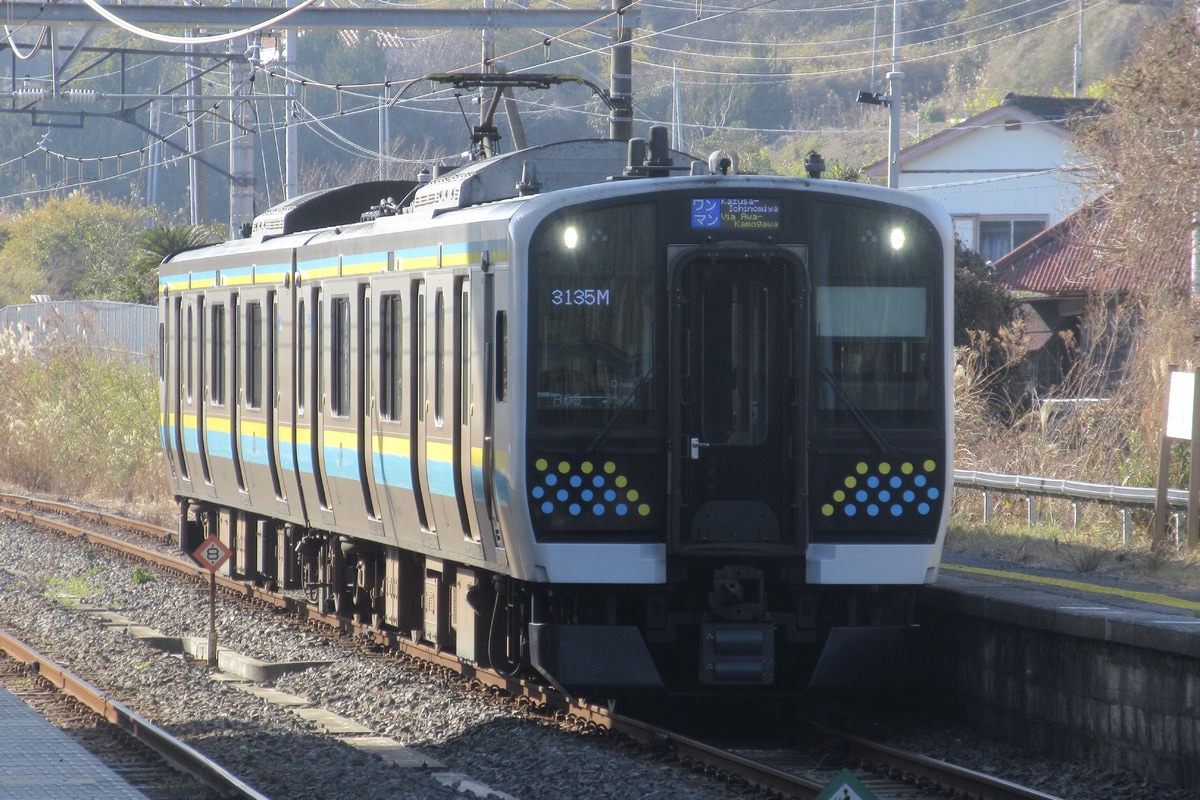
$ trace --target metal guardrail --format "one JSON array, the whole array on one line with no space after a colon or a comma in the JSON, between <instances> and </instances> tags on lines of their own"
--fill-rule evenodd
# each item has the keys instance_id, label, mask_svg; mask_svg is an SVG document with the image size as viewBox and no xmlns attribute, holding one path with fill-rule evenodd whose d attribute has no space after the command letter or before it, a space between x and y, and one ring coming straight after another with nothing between
<instances>
[{"instance_id":1,"label":"metal guardrail","mask_svg":"<svg viewBox=\"0 0 1200 800\"><path fill-rule=\"evenodd\" d=\"M1102 502L1127 507L1140 507L1153 508L1156 501L1156 490L1152 488L1102 485L1075 481L973 471L955 469L954 474L954 483L956 487L1032 496L1058 497L1076 501ZM1168 505L1172 511L1187 511L1187 491L1180 489L1168 489Z\"/></svg>"},{"instance_id":2,"label":"metal guardrail","mask_svg":"<svg viewBox=\"0 0 1200 800\"><path fill-rule=\"evenodd\" d=\"M1078 529L1080 522L1080 504L1086 502L1099 502L1120 507L1124 542L1128 545L1133 535L1132 509L1155 509L1157 492L1155 488L1102 485L1083 482L955 469L954 474L954 487L978 490L984 493L983 519L986 524L994 513L989 493L1019 494L1025 498L1028 523L1032 526L1038 523L1037 497L1063 498L1071 501L1073 506L1073 526ZM1169 489L1167 495L1167 512L1175 517L1175 538L1178 545L1182 525L1179 517L1187 511L1187 490Z\"/></svg>"}]
</instances>

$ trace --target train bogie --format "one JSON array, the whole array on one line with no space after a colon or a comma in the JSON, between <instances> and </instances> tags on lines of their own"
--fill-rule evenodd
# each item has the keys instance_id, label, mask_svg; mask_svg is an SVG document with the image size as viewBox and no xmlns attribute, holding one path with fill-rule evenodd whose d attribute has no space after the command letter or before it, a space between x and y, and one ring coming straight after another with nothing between
<instances>
[{"instance_id":1,"label":"train bogie","mask_svg":"<svg viewBox=\"0 0 1200 800\"><path fill-rule=\"evenodd\" d=\"M422 188L411 182L334 190L263 215L250 238L179 254L162 265L161 286L163 442L180 505L183 545L216 531L236 550L233 573L308 591L330 609L394 629L470 661L506 670L537 669L569 693L791 691L881 642L905 640L912 631L912 587L934 580L940 555L950 468L949 342L950 228L943 212L903 193L830 181L712 174L666 177L683 154L661 152L655 138L644 163L626 164L618 142L570 143L470 164ZM349 208L396 194L357 223Z\"/></svg>"}]
</instances>

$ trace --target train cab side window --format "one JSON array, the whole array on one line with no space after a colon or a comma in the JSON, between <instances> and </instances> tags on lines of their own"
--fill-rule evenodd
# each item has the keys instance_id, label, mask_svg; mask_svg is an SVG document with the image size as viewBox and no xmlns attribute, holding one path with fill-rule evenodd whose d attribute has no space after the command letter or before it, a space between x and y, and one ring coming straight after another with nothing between
<instances>
[{"instance_id":1,"label":"train cab side window","mask_svg":"<svg viewBox=\"0 0 1200 800\"><path fill-rule=\"evenodd\" d=\"M383 417L391 421L401 421L403 389L401 355L403 351L403 314L402 297L399 293L382 296L380 307L379 373L380 377L380 412Z\"/></svg>"},{"instance_id":2,"label":"train cab side window","mask_svg":"<svg viewBox=\"0 0 1200 800\"><path fill-rule=\"evenodd\" d=\"M249 302L246 308L246 358L245 391L246 404L248 408L257 409L262 407L263 365L263 321L262 306L260 302Z\"/></svg>"},{"instance_id":3,"label":"train cab side window","mask_svg":"<svg viewBox=\"0 0 1200 800\"><path fill-rule=\"evenodd\" d=\"M507 399L508 381L508 333L507 312L502 310L496 313L495 326L495 397L497 402L503 402Z\"/></svg>"},{"instance_id":4,"label":"train cab side window","mask_svg":"<svg viewBox=\"0 0 1200 800\"><path fill-rule=\"evenodd\" d=\"M211 343L210 361L211 389L211 400L213 404L220 406L225 405L226 385L226 326L225 313L226 309L224 305L214 305L211 309L210 339Z\"/></svg>"},{"instance_id":5,"label":"train cab side window","mask_svg":"<svg viewBox=\"0 0 1200 800\"><path fill-rule=\"evenodd\" d=\"M351 382L350 378L351 334L349 297L342 296L333 298L331 309L331 324L332 328L330 337L331 355L331 390L330 394L331 410L335 416L345 417L349 415Z\"/></svg>"}]
</instances>

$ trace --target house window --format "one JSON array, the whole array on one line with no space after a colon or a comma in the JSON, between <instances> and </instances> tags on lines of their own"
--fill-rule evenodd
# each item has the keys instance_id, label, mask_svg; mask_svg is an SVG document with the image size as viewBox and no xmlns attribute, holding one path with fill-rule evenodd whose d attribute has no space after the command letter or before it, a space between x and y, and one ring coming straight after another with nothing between
<instances>
[{"instance_id":1,"label":"house window","mask_svg":"<svg viewBox=\"0 0 1200 800\"><path fill-rule=\"evenodd\" d=\"M979 222L978 251L987 261L995 261L1045 229L1045 220L988 220Z\"/></svg>"}]
</instances>

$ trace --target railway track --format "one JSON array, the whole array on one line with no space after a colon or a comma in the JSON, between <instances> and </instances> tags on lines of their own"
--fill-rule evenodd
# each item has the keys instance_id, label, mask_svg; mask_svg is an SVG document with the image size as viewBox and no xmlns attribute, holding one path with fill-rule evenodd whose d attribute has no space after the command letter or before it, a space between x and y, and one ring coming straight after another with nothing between
<instances>
[{"instance_id":1,"label":"railway track","mask_svg":"<svg viewBox=\"0 0 1200 800\"><path fill-rule=\"evenodd\" d=\"M289 613L296 618L421 661L509 695L534 712L568 727L605 729L667 754L694 770L728 782L764 790L780 797L812 800L825 788L831 777L827 765L822 769L794 749L734 750L694 739L586 702L572 702L539 683L480 669L397 634L321 612L304 600L218 575L217 584L225 594ZM840 752L844 761L855 766L855 774L881 800L923 800L935 798L967 798L982 800L1054 800L1058 798L995 777L895 749L826 728L812 728L805 745ZM0 494L0 515L52 529L184 578L208 581L208 572L170 549L175 534L170 530L98 511L77 509L67 504L45 502L21 496Z\"/></svg>"},{"instance_id":2,"label":"railway track","mask_svg":"<svg viewBox=\"0 0 1200 800\"><path fill-rule=\"evenodd\" d=\"M82 715L88 713L107 722L123 735L94 737L89 743L91 750L111 768L150 797L198 796L184 791L176 769L191 776L200 786L209 788L214 797L269 800L214 761L154 724L7 632L0 629L0 649L8 658L0 658L0 682L28 704L35 706L49 721L80 723ZM145 746L143 751L128 746L128 737ZM160 795L161 787L169 787Z\"/></svg>"}]
</instances>

